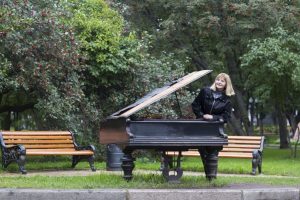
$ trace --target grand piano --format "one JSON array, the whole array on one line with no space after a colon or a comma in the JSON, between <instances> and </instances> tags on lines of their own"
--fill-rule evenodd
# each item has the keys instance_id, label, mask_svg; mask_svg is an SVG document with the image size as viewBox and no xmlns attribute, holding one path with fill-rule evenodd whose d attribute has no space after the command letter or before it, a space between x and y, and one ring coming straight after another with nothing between
<instances>
[{"instance_id":1,"label":"grand piano","mask_svg":"<svg viewBox=\"0 0 300 200\"><path fill-rule=\"evenodd\" d=\"M177 180L182 176L183 172L181 168L181 152L191 149L198 149L204 146L210 146L217 152L221 151L223 146L228 144L227 136L224 132L224 123L220 121L203 121L196 119L175 119L165 120L151 119L135 120L131 119L132 115L140 110L165 97L181 88L211 72L211 70L204 70L191 73L149 93L136 102L114 113L104 120L100 125L101 126L99 136L100 144L116 144L121 148L124 154L122 160L122 167L124 174L124 179L131 180L133 176L132 172L134 168L134 159L132 155L132 151L139 149L154 149L162 153L163 162L162 173L165 178L169 181ZM217 153L207 164L203 162L206 175L211 174L216 175L217 171ZM168 151L176 151L176 157L167 154Z\"/></svg>"}]
</instances>

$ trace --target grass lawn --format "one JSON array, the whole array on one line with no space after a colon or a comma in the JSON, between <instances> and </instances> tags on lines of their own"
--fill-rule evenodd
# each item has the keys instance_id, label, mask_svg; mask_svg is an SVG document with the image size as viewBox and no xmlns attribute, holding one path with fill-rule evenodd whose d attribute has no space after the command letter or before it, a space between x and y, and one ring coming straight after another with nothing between
<instances>
[{"instance_id":1,"label":"grass lawn","mask_svg":"<svg viewBox=\"0 0 300 200\"><path fill-rule=\"evenodd\" d=\"M291 158L291 154L290 150L269 149L265 149L263 159L263 175L251 176L220 176L215 180L210 183L202 176L189 176L184 174L181 179L181 183L175 184L167 183L158 173L152 174L142 174L134 172L134 178L131 182L124 181L121 175L103 173L87 176L76 176L76 170L82 169L89 170L88 162L79 163L74 172L74 176L47 176L46 170L55 170L59 171L68 169L71 170L70 166L71 162L69 158L60 157L46 158L48 157L36 158L29 157L26 166L28 172L37 170L40 171L45 171L45 175L31 176L22 175L12 176L8 176L1 168L0 173L1 180L0 185L1 188L40 188L71 189L114 188L200 188L225 187L231 184L262 184L273 185L300 186L300 157L295 159ZM219 158L219 168L218 173L242 174L249 174L251 170L251 159L239 159ZM202 164L199 158L184 158L182 164L184 171L190 171L203 172ZM137 167L134 169L158 170L160 166L160 162L151 162L138 159L135 163ZM16 175L18 171L16 164L11 164L8 169L11 174ZM105 169L105 163L101 162L96 162L97 169Z\"/></svg>"},{"instance_id":2,"label":"grass lawn","mask_svg":"<svg viewBox=\"0 0 300 200\"><path fill-rule=\"evenodd\" d=\"M300 178L300 151L297 153L298 157L296 158L291 158L291 149L283 149L265 148L263 154L263 158L262 171L264 175L296 176ZM219 158L218 167L218 173L237 174L250 174L252 167L252 163L250 159ZM203 172L203 166L200 157L183 157L182 168L188 171ZM138 169L147 169L151 170L159 168L159 163L151 162L153 163L145 162L138 162L136 165Z\"/></svg>"}]
</instances>

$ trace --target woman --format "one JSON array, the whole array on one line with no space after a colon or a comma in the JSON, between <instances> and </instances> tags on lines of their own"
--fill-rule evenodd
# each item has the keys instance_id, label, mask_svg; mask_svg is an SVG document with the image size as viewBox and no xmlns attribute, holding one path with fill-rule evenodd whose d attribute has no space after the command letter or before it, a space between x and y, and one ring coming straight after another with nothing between
<instances>
[{"instance_id":1,"label":"woman","mask_svg":"<svg viewBox=\"0 0 300 200\"><path fill-rule=\"evenodd\" d=\"M192 108L194 113L198 119L209 121L219 121L226 122L230 119L232 107L229 97L235 94L232 85L230 77L225 73L220 73L215 79L214 83L209 87L203 88L192 104ZM209 180L216 177L217 172L218 152L222 150L223 146L212 147L214 146L203 146L198 149L204 166L206 177Z\"/></svg>"},{"instance_id":2,"label":"woman","mask_svg":"<svg viewBox=\"0 0 300 200\"><path fill-rule=\"evenodd\" d=\"M229 97L235 94L232 85L229 75L221 73L216 77L215 81L210 88L208 87L202 89L192 104L192 108L195 115L197 119L220 121L227 122L230 117L231 113L232 107Z\"/></svg>"}]
</instances>

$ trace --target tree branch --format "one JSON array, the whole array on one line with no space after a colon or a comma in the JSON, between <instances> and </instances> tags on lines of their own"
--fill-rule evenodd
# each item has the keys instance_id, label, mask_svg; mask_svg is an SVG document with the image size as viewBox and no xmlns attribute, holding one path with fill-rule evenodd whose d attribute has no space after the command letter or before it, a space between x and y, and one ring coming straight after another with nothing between
<instances>
[{"instance_id":1,"label":"tree branch","mask_svg":"<svg viewBox=\"0 0 300 200\"><path fill-rule=\"evenodd\" d=\"M16 105L12 106L6 105L0 107L0 113L12 111L15 112L20 112L24 111L28 109L33 109L35 104L37 103L30 102L32 103L28 103L23 105Z\"/></svg>"}]
</instances>

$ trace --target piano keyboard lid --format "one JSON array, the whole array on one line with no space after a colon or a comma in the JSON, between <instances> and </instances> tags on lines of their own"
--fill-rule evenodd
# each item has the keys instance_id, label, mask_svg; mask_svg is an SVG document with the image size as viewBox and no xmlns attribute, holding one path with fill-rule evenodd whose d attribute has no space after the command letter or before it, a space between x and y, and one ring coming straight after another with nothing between
<instances>
[{"instance_id":1,"label":"piano keyboard lid","mask_svg":"<svg viewBox=\"0 0 300 200\"><path fill-rule=\"evenodd\" d=\"M213 71L211 70L200 70L202 71L197 71L190 73L183 77L173 81L167 84L160 88L157 88L150 92L140 99L134 103L116 112L109 116L109 118L126 118L144 108L159 100L164 98L170 94L185 86L198 79L206 75L211 72Z\"/></svg>"}]
</instances>

